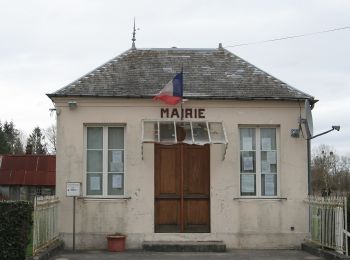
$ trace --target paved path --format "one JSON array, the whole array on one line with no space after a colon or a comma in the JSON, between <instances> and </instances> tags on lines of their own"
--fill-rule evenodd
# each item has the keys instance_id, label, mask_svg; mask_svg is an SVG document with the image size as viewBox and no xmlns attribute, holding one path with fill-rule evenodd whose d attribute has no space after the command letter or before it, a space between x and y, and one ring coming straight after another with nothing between
<instances>
[{"instance_id":1,"label":"paved path","mask_svg":"<svg viewBox=\"0 0 350 260\"><path fill-rule=\"evenodd\" d=\"M226 260L277 260L319 260L324 258L314 256L306 252L298 250L234 250L224 253L183 253L161 252L130 251L122 253L112 253L105 251L82 251L74 253L72 252L62 252L50 259L55 260L76 260L80 259L89 260L109 260L113 259L122 260L138 260L143 259L156 260L167 259L171 260L194 259L207 260L211 259Z\"/></svg>"}]
</instances>

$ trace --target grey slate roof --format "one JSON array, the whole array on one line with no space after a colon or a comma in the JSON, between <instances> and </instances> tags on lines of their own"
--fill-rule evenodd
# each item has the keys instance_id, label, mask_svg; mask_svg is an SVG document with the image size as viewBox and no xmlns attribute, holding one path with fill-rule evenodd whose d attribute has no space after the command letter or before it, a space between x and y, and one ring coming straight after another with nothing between
<instances>
[{"instance_id":1,"label":"grey slate roof","mask_svg":"<svg viewBox=\"0 0 350 260\"><path fill-rule=\"evenodd\" d=\"M65 87L47 96L51 97L73 97L77 96L96 97L117 97L140 98L150 98L157 94L164 86L170 80L183 68L184 76L184 97L191 99L262 99L295 100L306 99L313 100L313 97L294 88L268 74L223 48L213 49L186 49L173 48L169 49L131 49L125 52Z\"/></svg>"}]
</instances>

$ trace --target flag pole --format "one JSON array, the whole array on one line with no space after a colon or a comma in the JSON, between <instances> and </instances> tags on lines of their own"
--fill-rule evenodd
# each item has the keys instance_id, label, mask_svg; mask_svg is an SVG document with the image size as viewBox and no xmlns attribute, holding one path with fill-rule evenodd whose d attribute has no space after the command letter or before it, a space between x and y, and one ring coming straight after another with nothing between
<instances>
[{"instance_id":1,"label":"flag pole","mask_svg":"<svg viewBox=\"0 0 350 260\"><path fill-rule=\"evenodd\" d=\"M182 81L182 94L180 107L181 111L180 110L181 116L181 121L183 121L183 102L184 104L183 97L183 90L184 86L183 81L184 83L183 76L183 62L181 67Z\"/></svg>"},{"instance_id":2,"label":"flag pole","mask_svg":"<svg viewBox=\"0 0 350 260\"><path fill-rule=\"evenodd\" d=\"M183 100L181 100L181 106L180 104L181 114L181 121L183 121Z\"/></svg>"}]
</instances>

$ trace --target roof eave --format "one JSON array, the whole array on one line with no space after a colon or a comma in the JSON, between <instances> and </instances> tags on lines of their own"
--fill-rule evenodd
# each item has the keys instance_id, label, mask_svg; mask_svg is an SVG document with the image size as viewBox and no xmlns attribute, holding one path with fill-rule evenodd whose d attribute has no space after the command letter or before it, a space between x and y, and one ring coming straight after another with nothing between
<instances>
[{"instance_id":1,"label":"roof eave","mask_svg":"<svg viewBox=\"0 0 350 260\"><path fill-rule=\"evenodd\" d=\"M311 96L299 97L263 97L241 97L219 96L185 96L183 97L187 99L200 100L235 100L250 101L254 100L277 101L294 101L309 100L311 104L314 104L320 100L313 99L315 98ZM79 94L75 94L77 95L71 94L57 94L54 93L50 94L46 94L51 100L56 97L69 98L85 98L83 97L92 98L116 98L120 99L124 98L129 99L136 98L151 99L155 96L143 95L133 95L117 96L97 95L83 94L85 95Z\"/></svg>"}]
</instances>

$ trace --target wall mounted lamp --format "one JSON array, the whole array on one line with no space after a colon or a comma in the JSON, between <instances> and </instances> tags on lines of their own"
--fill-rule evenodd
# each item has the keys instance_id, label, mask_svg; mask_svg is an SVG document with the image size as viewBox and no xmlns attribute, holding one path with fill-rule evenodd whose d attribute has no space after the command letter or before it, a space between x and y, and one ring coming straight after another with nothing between
<instances>
[{"instance_id":1,"label":"wall mounted lamp","mask_svg":"<svg viewBox=\"0 0 350 260\"><path fill-rule=\"evenodd\" d=\"M75 109L77 106L77 102L74 100L70 100L72 101L68 101L68 105L70 109Z\"/></svg>"},{"instance_id":2,"label":"wall mounted lamp","mask_svg":"<svg viewBox=\"0 0 350 260\"><path fill-rule=\"evenodd\" d=\"M50 108L49 110L51 114L54 112L56 112L56 115L59 115L61 111L61 109L59 108Z\"/></svg>"}]
</instances>

